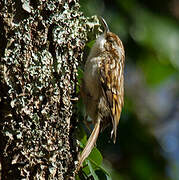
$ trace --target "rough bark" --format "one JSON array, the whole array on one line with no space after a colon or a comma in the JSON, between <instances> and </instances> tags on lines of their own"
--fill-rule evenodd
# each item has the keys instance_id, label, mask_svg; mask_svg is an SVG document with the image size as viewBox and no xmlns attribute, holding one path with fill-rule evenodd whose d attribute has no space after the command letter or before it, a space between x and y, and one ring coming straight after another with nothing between
<instances>
[{"instance_id":1,"label":"rough bark","mask_svg":"<svg viewBox=\"0 0 179 180\"><path fill-rule=\"evenodd\" d=\"M0 141L1 179L74 179L74 170L76 165L77 155L77 149L76 140L73 134L74 129L74 125L77 120L74 116L72 121L72 111L73 105L72 100L78 96L76 92L77 72L78 65L82 60L84 47L87 40L87 34L95 28L98 29L99 25L96 18L86 19L80 11L78 2L74 0L66 1L52 0L54 1L28 0L4 1L0 3L0 95Z\"/></svg>"}]
</instances>

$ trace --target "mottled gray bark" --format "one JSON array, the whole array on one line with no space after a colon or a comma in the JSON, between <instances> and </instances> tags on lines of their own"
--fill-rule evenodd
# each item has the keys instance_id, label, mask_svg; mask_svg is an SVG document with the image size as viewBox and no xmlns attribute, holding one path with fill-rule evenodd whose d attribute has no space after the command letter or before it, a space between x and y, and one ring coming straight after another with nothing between
<instances>
[{"instance_id":1,"label":"mottled gray bark","mask_svg":"<svg viewBox=\"0 0 179 180\"><path fill-rule=\"evenodd\" d=\"M87 33L100 26L95 18L87 19L83 16L79 9L79 4L75 0L63 1L55 0L51 1L31 0L8 0L4 0L0 5L0 104L0 141L1 179L74 179L75 162L77 159L77 150L76 139L73 134L74 130L74 125L77 120L74 115L72 123L72 109L73 105L72 100L78 96L76 92L77 72L78 65L82 60L84 47L87 40Z\"/></svg>"}]
</instances>

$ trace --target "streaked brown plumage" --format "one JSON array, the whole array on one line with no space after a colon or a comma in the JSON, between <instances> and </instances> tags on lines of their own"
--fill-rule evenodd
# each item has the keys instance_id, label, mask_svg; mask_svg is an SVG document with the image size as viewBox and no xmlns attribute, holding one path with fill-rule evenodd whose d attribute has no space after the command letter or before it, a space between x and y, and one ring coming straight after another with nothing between
<instances>
[{"instance_id":1,"label":"streaked brown plumage","mask_svg":"<svg viewBox=\"0 0 179 180\"><path fill-rule=\"evenodd\" d=\"M79 164L77 170L79 170L83 162L88 156L93 148L95 144L100 131L112 123L111 137L115 143L116 139L116 135L117 127L119 122L120 116L124 102L124 81L123 72L124 68L125 56L123 45L121 41L117 35L109 31L108 27L105 21L101 18L103 24L105 29L104 33L97 39L91 50L88 58L85 65L84 74L81 93L84 103L86 107L86 111L92 120L94 127L93 131L88 140L86 146L83 151L81 155L79 160Z\"/></svg>"}]
</instances>

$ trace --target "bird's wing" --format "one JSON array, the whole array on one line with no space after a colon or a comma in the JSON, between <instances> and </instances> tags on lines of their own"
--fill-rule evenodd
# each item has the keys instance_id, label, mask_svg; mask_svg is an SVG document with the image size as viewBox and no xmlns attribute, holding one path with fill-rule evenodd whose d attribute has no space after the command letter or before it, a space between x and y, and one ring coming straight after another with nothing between
<instances>
[{"instance_id":1,"label":"bird's wing","mask_svg":"<svg viewBox=\"0 0 179 180\"><path fill-rule=\"evenodd\" d=\"M123 101L124 92L123 88L123 66L122 62L124 62L122 60L120 64L120 61L115 59L109 53L107 54L103 54L102 59L100 66L99 71L100 80L102 89L103 95L107 102L107 105L110 110L113 128L111 132L111 135L113 139L113 140L115 144L116 136L117 126L119 122L121 111L122 111Z\"/></svg>"}]
</instances>

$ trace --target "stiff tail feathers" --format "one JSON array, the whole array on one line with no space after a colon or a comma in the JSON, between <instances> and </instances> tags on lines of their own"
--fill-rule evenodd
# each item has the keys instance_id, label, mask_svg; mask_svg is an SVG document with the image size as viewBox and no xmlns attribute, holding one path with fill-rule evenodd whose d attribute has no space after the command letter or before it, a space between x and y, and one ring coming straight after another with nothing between
<instances>
[{"instance_id":1,"label":"stiff tail feathers","mask_svg":"<svg viewBox=\"0 0 179 180\"><path fill-rule=\"evenodd\" d=\"M97 123L96 123L92 133L91 134L83 151L82 152L81 156L80 156L78 165L77 170L78 172L79 170L82 165L84 161L89 155L93 148L96 143L100 130L100 120L98 120Z\"/></svg>"}]
</instances>

